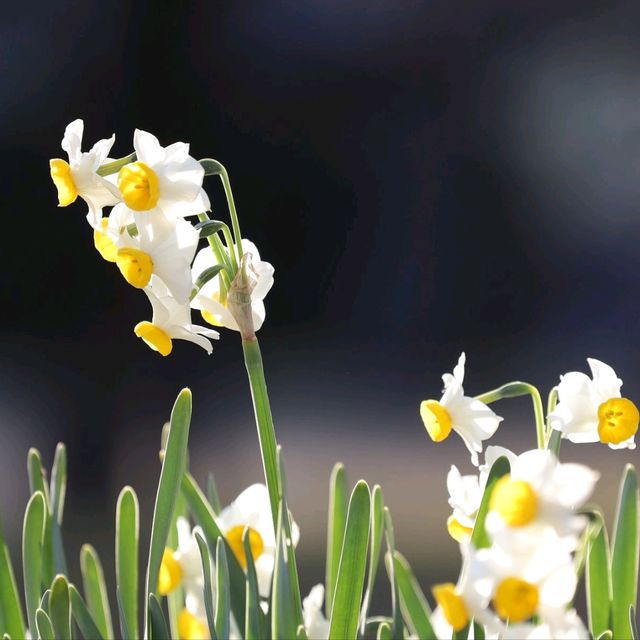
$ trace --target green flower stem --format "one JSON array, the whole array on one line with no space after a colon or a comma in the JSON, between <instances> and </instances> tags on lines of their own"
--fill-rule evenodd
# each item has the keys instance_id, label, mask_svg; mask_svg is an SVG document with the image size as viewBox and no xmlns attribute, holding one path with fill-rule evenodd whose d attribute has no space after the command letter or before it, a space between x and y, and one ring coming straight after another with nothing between
<instances>
[{"instance_id":1,"label":"green flower stem","mask_svg":"<svg viewBox=\"0 0 640 640\"><path fill-rule=\"evenodd\" d=\"M274 525L274 530L277 530L277 521L279 509L279 495L277 449L277 445L265 378L261 354L257 338L252 340L243 340L242 343L244 356L252 397L266 482L269 494Z\"/></svg>"},{"instance_id":2,"label":"green flower stem","mask_svg":"<svg viewBox=\"0 0 640 640\"><path fill-rule=\"evenodd\" d=\"M537 442L538 448L545 448L546 443L545 436L545 428L544 413L541 396L537 388L529 383L514 381L506 384L498 388L480 395L475 398L487 404L503 399L530 395L532 399L536 426Z\"/></svg>"},{"instance_id":3,"label":"green flower stem","mask_svg":"<svg viewBox=\"0 0 640 640\"><path fill-rule=\"evenodd\" d=\"M231 283L231 274L235 274L235 271L232 271L232 267L228 255L227 255L217 234L213 234L206 239L211 247L217 262L225 267L220 273L221 283L221 302L225 300L228 289L229 290ZM209 220L209 217L205 212L198 215L199 222L203 222Z\"/></svg>"},{"instance_id":4,"label":"green flower stem","mask_svg":"<svg viewBox=\"0 0 640 640\"><path fill-rule=\"evenodd\" d=\"M98 175L103 177L118 172L121 168L130 163L136 161L136 153L134 152L124 157L114 160L99 167L96 172Z\"/></svg>"},{"instance_id":5,"label":"green flower stem","mask_svg":"<svg viewBox=\"0 0 640 640\"><path fill-rule=\"evenodd\" d=\"M238 264L236 256L236 252L234 249L234 245L233 238L230 231L228 226L226 224L222 229L227 247L228 247L229 251L230 260L233 266L233 275L237 272L238 268Z\"/></svg>"},{"instance_id":6,"label":"green flower stem","mask_svg":"<svg viewBox=\"0 0 640 640\"><path fill-rule=\"evenodd\" d=\"M547 403L547 420L546 424L547 434L547 440L550 436L552 430L550 424L549 417L555 409L558 399L558 387L554 386L549 393Z\"/></svg>"},{"instance_id":7,"label":"green flower stem","mask_svg":"<svg viewBox=\"0 0 640 640\"><path fill-rule=\"evenodd\" d=\"M225 168L221 164L222 170L219 174L223 185L231 219L237 254L238 263L240 263L243 253L241 242L242 238L236 209L233 195L228 174Z\"/></svg>"}]
</instances>

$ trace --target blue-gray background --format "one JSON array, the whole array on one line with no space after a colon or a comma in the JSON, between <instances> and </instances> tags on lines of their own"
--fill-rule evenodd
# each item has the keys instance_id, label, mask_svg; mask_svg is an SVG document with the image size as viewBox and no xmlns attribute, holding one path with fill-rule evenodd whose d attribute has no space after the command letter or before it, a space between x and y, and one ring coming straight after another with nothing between
<instances>
[{"instance_id":1,"label":"blue-gray background","mask_svg":"<svg viewBox=\"0 0 640 640\"><path fill-rule=\"evenodd\" d=\"M446 534L446 473L451 463L470 473L468 455L456 436L440 446L428 441L417 412L419 400L439 395L441 373L450 370L462 349L468 356L466 388L472 395L519 377L548 390L565 370L585 369L587 355L610 362L625 381L624 394L639 400L638 323L640 196L640 6L636 2L433 1L209 3L201 2L16 2L4 10L0 34L0 82L2 239L0 366L0 511L16 561L27 488L25 463L28 446L39 446L48 464L59 439L69 447L70 473L66 518L68 554L75 559L82 541L91 541L102 555L111 580L114 501L122 484L132 484L142 497L143 537L147 536L157 474L160 429L181 386L193 389L192 468L201 482L212 469L225 502L262 474L238 336L226 331L211 356L183 342L164 360L134 337L132 326L151 315L144 295L126 285L117 271L96 255L81 203L58 210L47 159L62 155L59 145L65 125L77 116L85 119L87 143L117 132L115 155L129 154L135 126L154 132L164 144L190 140L195 157L216 156L229 168L244 231L276 269L276 283L267 300L268 322L260 333L278 435L286 456L293 512L301 528L300 561L305 589L322 578L328 480L333 461L345 461L350 479L381 483L395 519L398 545L411 560L425 588L433 581L456 578L458 550ZM603 473L597 496L610 513L623 460L637 460L637 452L616 453L597 445L563 448L566 457L595 464ZM535 445L530 403L522 398L497 407L506 418L494 441L521 450ZM217 218L227 215L218 183L207 183Z\"/></svg>"}]
</instances>

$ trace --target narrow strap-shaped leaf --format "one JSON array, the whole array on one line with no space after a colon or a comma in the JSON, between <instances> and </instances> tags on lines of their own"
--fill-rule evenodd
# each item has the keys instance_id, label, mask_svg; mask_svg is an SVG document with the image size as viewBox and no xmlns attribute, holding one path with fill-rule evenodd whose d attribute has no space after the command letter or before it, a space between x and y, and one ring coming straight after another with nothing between
<instances>
[{"instance_id":1,"label":"narrow strap-shaped leaf","mask_svg":"<svg viewBox=\"0 0 640 640\"><path fill-rule=\"evenodd\" d=\"M229 638L230 620L229 572L228 570L227 555L223 539L219 538L217 542L216 551L216 597L215 620L215 627L216 637L220 639Z\"/></svg>"},{"instance_id":2,"label":"narrow strap-shaped leaf","mask_svg":"<svg viewBox=\"0 0 640 640\"><path fill-rule=\"evenodd\" d=\"M30 629L35 629L35 614L40 602L42 578L42 556L46 517L46 505L43 493L38 490L31 497L26 508L23 529L22 547L23 561L23 577L27 615Z\"/></svg>"},{"instance_id":3,"label":"narrow strap-shaped leaf","mask_svg":"<svg viewBox=\"0 0 640 640\"><path fill-rule=\"evenodd\" d=\"M67 574L67 567L62 538L62 527L67 481L67 459L66 448L63 443L58 443L56 448L52 470L50 486L51 535L52 541L53 567L54 571L58 574Z\"/></svg>"},{"instance_id":4,"label":"narrow strap-shaped leaf","mask_svg":"<svg viewBox=\"0 0 640 640\"><path fill-rule=\"evenodd\" d=\"M391 626L386 622L382 622L379 626L377 630L376 636L377 640L391 640L394 638Z\"/></svg>"},{"instance_id":5,"label":"narrow strap-shaped leaf","mask_svg":"<svg viewBox=\"0 0 640 640\"><path fill-rule=\"evenodd\" d=\"M635 607L634 605L630 605L629 610L629 621L631 632L631 640L639 640L639 636L638 632Z\"/></svg>"},{"instance_id":6,"label":"narrow strap-shaped leaf","mask_svg":"<svg viewBox=\"0 0 640 640\"><path fill-rule=\"evenodd\" d=\"M149 636L150 640L170 640L170 636L166 621L160 604L155 594L151 593L149 595L148 611L149 619Z\"/></svg>"},{"instance_id":7,"label":"narrow strap-shaped leaf","mask_svg":"<svg viewBox=\"0 0 640 640\"><path fill-rule=\"evenodd\" d=\"M212 473L208 473L207 480L206 490L207 498L215 514L218 515L222 509L221 503L214 476Z\"/></svg>"},{"instance_id":8,"label":"narrow strap-shaped leaf","mask_svg":"<svg viewBox=\"0 0 640 640\"><path fill-rule=\"evenodd\" d=\"M27 462L30 489L32 496L36 491L40 491L44 497L46 509L45 530L43 542L41 567L42 581L42 585L50 586L54 576L54 560L53 553L51 509L48 484L47 479L47 473L42 462L41 454L37 449L31 448L28 453Z\"/></svg>"},{"instance_id":9,"label":"narrow strap-shaped leaf","mask_svg":"<svg viewBox=\"0 0 640 640\"><path fill-rule=\"evenodd\" d=\"M246 603L245 636L245 640L258 640L266 637L267 624L266 623L266 617L260 605L260 600L259 589L254 560L250 544L250 530L247 526L243 533L243 543L247 565L246 576L247 580L246 593Z\"/></svg>"},{"instance_id":10,"label":"narrow strap-shaped leaf","mask_svg":"<svg viewBox=\"0 0 640 640\"><path fill-rule=\"evenodd\" d=\"M51 621L56 637L60 640L70 640L71 636L71 610L68 583L66 577L62 575L57 575L52 584L49 605L49 612Z\"/></svg>"},{"instance_id":11,"label":"narrow strap-shaped leaf","mask_svg":"<svg viewBox=\"0 0 640 640\"><path fill-rule=\"evenodd\" d=\"M346 523L348 497L347 492L345 471L342 463L338 463L333 467L330 482L327 542L325 594L327 612L331 611L344 535Z\"/></svg>"},{"instance_id":12,"label":"narrow strap-shaped leaf","mask_svg":"<svg viewBox=\"0 0 640 640\"><path fill-rule=\"evenodd\" d=\"M287 564L288 560L286 549L286 534L284 529L285 511L284 502L281 500L276 535L276 546L275 565L272 579L271 602L271 624L273 640L286 640L297 637L298 622L295 612L295 603Z\"/></svg>"},{"instance_id":13,"label":"narrow strap-shaped leaf","mask_svg":"<svg viewBox=\"0 0 640 640\"><path fill-rule=\"evenodd\" d=\"M123 607L119 588L116 588L116 596L120 625L122 637L122 640L134 640L134 638L137 640L138 636L132 636L132 635L128 627L127 620L125 616Z\"/></svg>"},{"instance_id":14,"label":"narrow strap-shaped leaf","mask_svg":"<svg viewBox=\"0 0 640 640\"><path fill-rule=\"evenodd\" d=\"M185 590L181 583L169 593L166 598L167 603L169 630L173 637L178 637L180 633L179 625L180 615L185 605ZM188 508L183 495L179 491L176 503L172 525L170 529L167 546L172 549L177 549L179 546L179 540L177 524L179 518L188 518Z\"/></svg>"},{"instance_id":15,"label":"narrow strap-shaped leaf","mask_svg":"<svg viewBox=\"0 0 640 640\"><path fill-rule=\"evenodd\" d=\"M485 631L483 625L479 623L474 620L472 625L474 636L474 640L485 640Z\"/></svg>"},{"instance_id":16,"label":"narrow strap-shaped leaf","mask_svg":"<svg viewBox=\"0 0 640 640\"><path fill-rule=\"evenodd\" d=\"M231 609L236 621L245 619L245 576L244 572L216 522L214 512L197 483L189 473L185 473L182 482L182 490L196 523L202 528L209 549L215 549L219 538L224 539L227 557L230 580Z\"/></svg>"},{"instance_id":17,"label":"narrow strap-shaped leaf","mask_svg":"<svg viewBox=\"0 0 640 640\"><path fill-rule=\"evenodd\" d=\"M85 602L74 584L69 584L69 594L71 606L71 612L74 619L79 628L82 635L86 640L102 640L103 637L94 620Z\"/></svg>"},{"instance_id":18,"label":"narrow strap-shaped leaf","mask_svg":"<svg viewBox=\"0 0 640 640\"><path fill-rule=\"evenodd\" d=\"M638 535L638 491L636 471L632 465L627 465L624 472L619 495L615 528L613 536L611 568L612 586L612 629L614 638L628 638L632 635L629 623L629 605L635 605L637 596L639 540Z\"/></svg>"},{"instance_id":19,"label":"narrow strap-shaped leaf","mask_svg":"<svg viewBox=\"0 0 640 640\"><path fill-rule=\"evenodd\" d=\"M384 509L384 499L380 485L374 485L372 493L371 528L371 543L369 549L369 562L367 582L360 619L360 632L362 636L365 633L366 621L373 593L379 561L380 552L384 535L385 516Z\"/></svg>"},{"instance_id":20,"label":"narrow strap-shaped leaf","mask_svg":"<svg viewBox=\"0 0 640 640\"><path fill-rule=\"evenodd\" d=\"M471 623L468 623L465 627L458 631L453 630L452 635L452 640L468 640L469 632L471 627Z\"/></svg>"},{"instance_id":21,"label":"narrow strap-shaped leaf","mask_svg":"<svg viewBox=\"0 0 640 640\"><path fill-rule=\"evenodd\" d=\"M103 569L97 551L90 545L86 544L81 547L80 562L85 599L90 612L103 638L109 638L114 637L110 607Z\"/></svg>"},{"instance_id":22,"label":"narrow strap-shaped leaf","mask_svg":"<svg viewBox=\"0 0 640 640\"><path fill-rule=\"evenodd\" d=\"M8 548L5 541L2 525L0 521L0 618L3 622L0 626L0 633L7 633L14 638L20 638L26 636L24 617L17 585L13 568Z\"/></svg>"},{"instance_id":23,"label":"narrow strap-shaped leaf","mask_svg":"<svg viewBox=\"0 0 640 640\"><path fill-rule=\"evenodd\" d=\"M39 607L43 609L46 612L50 611L49 610L49 601L51 593L51 589L49 588L43 593L41 598Z\"/></svg>"},{"instance_id":24,"label":"narrow strap-shaped leaf","mask_svg":"<svg viewBox=\"0 0 640 640\"><path fill-rule=\"evenodd\" d=\"M406 624L412 635L416 636L422 640L437 640L430 621L431 612L428 602L413 573L409 564L402 554L397 551L394 554L394 566L399 590L401 610Z\"/></svg>"},{"instance_id":25,"label":"narrow strap-shaped leaf","mask_svg":"<svg viewBox=\"0 0 640 640\"><path fill-rule=\"evenodd\" d=\"M611 630L607 630L598 636L597 635L597 640L613 640L613 634Z\"/></svg>"},{"instance_id":26,"label":"narrow strap-shaped leaf","mask_svg":"<svg viewBox=\"0 0 640 640\"><path fill-rule=\"evenodd\" d=\"M392 617L393 621L392 628L392 636L401 640L404 636L403 620L401 615L399 589L395 572L395 566L393 560L395 553L395 538L393 525L389 509L384 506L384 530L387 549L386 560L386 567L391 586L392 608Z\"/></svg>"},{"instance_id":27,"label":"narrow strap-shaped leaf","mask_svg":"<svg viewBox=\"0 0 640 640\"><path fill-rule=\"evenodd\" d=\"M37 637L41 640L56 640L56 635L51 620L45 610L38 608L35 615L35 621L37 633Z\"/></svg>"},{"instance_id":28,"label":"narrow strap-shaped leaf","mask_svg":"<svg viewBox=\"0 0 640 640\"><path fill-rule=\"evenodd\" d=\"M116 509L116 536L115 547L116 569L116 582L120 597L120 601L128 632L138 637L138 563L139 527L139 503L135 492L131 487L125 486L119 494Z\"/></svg>"},{"instance_id":29,"label":"narrow strap-shaped leaf","mask_svg":"<svg viewBox=\"0 0 640 640\"><path fill-rule=\"evenodd\" d=\"M598 637L602 633L610 628L612 591L610 569L610 555L607 531L603 519L600 514L596 521L590 525L591 529L587 545L585 568L585 586L589 628L594 637Z\"/></svg>"},{"instance_id":30,"label":"narrow strap-shaped leaf","mask_svg":"<svg viewBox=\"0 0 640 640\"><path fill-rule=\"evenodd\" d=\"M471 537L471 542L476 549L487 548L491 546L491 541L485 527L485 522L488 512L490 499L495 485L499 479L510 471L510 465L507 457L499 457L493 464L489 473Z\"/></svg>"},{"instance_id":31,"label":"narrow strap-shaped leaf","mask_svg":"<svg viewBox=\"0 0 640 640\"><path fill-rule=\"evenodd\" d=\"M349 640L357 638L358 620L361 603L367 557L370 525L370 496L368 484L361 480L356 484L350 499L344 538L340 559L333 604L331 612L329 640Z\"/></svg>"},{"instance_id":32,"label":"narrow strap-shaped leaf","mask_svg":"<svg viewBox=\"0 0 640 640\"><path fill-rule=\"evenodd\" d=\"M155 594L158 589L158 578L162 560L170 529L181 482L186 466L186 458L192 407L192 399L190 390L185 388L178 395L171 414L169 432L158 485L153 515L150 546L145 586L145 594ZM145 597L145 622L150 619L146 610L149 600Z\"/></svg>"},{"instance_id":33,"label":"narrow strap-shaped leaf","mask_svg":"<svg viewBox=\"0 0 640 640\"><path fill-rule=\"evenodd\" d=\"M213 593L212 583L213 585L212 569L210 553L205 540L198 531L195 531L195 538L199 548L201 558L204 580L204 601L209 633L212 639L216 639Z\"/></svg>"}]
</instances>

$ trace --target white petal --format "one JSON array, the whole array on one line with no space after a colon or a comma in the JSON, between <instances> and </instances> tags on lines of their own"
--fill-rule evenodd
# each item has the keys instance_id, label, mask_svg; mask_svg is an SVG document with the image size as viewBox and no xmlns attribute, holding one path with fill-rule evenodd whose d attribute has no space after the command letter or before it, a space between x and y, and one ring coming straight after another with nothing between
<instances>
[{"instance_id":1,"label":"white petal","mask_svg":"<svg viewBox=\"0 0 640 640\"><path fill-rule=\"evenodd\" d=\"M158 139L150 133L137 129L134 131L134 148L136 152L137 160L143 162L152 168L156 165L164 160L165 155L164 150L161 146Z\"/></svg>"},{"instance_id":2,"label":"white petal","mask_svg":"<svg viewBox=\"0 0 640 640\"><path fill-rule=\"evenodd\" d=\"M587 360L592 372L594 385L598 394L600 395L602 402L614 397L620 397L620 389L622 384L622 380L618 378L613 368L597 359L589 358Z\"/></svg>"}]
</instances>

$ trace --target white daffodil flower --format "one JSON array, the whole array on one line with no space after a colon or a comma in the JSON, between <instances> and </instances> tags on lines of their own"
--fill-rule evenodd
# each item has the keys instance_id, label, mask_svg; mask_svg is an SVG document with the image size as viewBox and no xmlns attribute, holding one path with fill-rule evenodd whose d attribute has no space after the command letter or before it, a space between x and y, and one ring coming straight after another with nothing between
<instances>
[{"instance_id":1,"label":"white daffodil flower","mask_svg":"<svg viewBox=\"0 0 640 640\"><path fill-rule=\"evenodd\" d=\"M464 395L463 385L465 360L465 354L462 353L452 374L443 374L444 389L441 401L431 400L424 400L420 406L420 414L426 429L433 441L438 442L442 441L448 437L452 430L456 431L462 438L471 455L472 463L478 467L478 455L482 450L482 441L491 437L495 432L502 418L496 415L487 405L476 399Z\"/></svg>"},{"instance_id":2,"label":"white daffodil flower","mask_svg":"<svg viewBox=\"0 0 640 640\"><path fill-rule=\"evenodd\" d=\"M303 599L303 617L306 634L309 640L328 640L330 624L323 614L322 610L324 599L324 585L318 584L311 589L308 596Z\"/></svg>"},{"instance_id":3,"label":"white daffodil flower","mask_svg":"<svg viewBox=\"0 0 640 640\"><path fill-rule=\"evenodd\" d=\"M210 210L210 204L207 194L202 188L204 169L189 153L189 145L180 141L163 148L156 137L149 133L136 129L134 135L134 146L137 160L122 167L118 175L117 182L123 201L133 211L150 213L159 208L165 215L172 217L181 217L198 214Z\"/></svg>"},{"instance_id":4,"label":"white daffodil flower","mask_svg":"<svg viewBox=\"0 0 640 640\"><path fill-rule=\"evenodd\" d=\"M251 303L254 331L259 330L263 323L266 315L265 306L263 301L273 284L274 280L274 268L267 262L262 261L256 245L249 240L243 239L242 244L243 254L252 256L249 268L250 272L256 279L256 284L251 293ZM240 331L238 324L225 304L220 302L220 287L219 280L220 276L216 276L207 282L199 291L191 303L192 308L200 310L204 320L215 327L225 327L232 330ZM198 276L207 269L217 264L211 248L207 247L199 251L193 263L192 276L194 283Z\"/></svg>"},{"instance_id":5,"label":"white daffodil flower","mask_svg":"<svg viewBox=\"0 0 640 640\"><path fill-rule=\"evenodd\" d=\"M264 484L253 484L242 492L232 503L221 511L217 519L220 528L233 552L242 568L247 569L247 560L242 539L245 528L249 526L249 540L256 571L260 595L268 598L275 562L276 538L272 518L268 490ZM292 540L295 547L299 538L299 531L297 525L292 521Z\"/></svg>"},{"instance_id":6,"label":"white daffodil flower","mask_svg":"<svg viewBox=\"0 0 640 640\"><path fill-rule=\"evenodd\" d=\"M575 610L571 609L565 613L563 619L536 625L530 623L510 625L505 629L501 637L505 640L587 640L591 637L587 629Z\"/></svg>"},{"instance_id":7,"label":"white daffodil flower","mask_svg":"<svg viewBox=\"0 0 640 640\"><path fill-rule=\"evenodd\" d=\"M563 547L569 552L575 550L578 538L587 522L586 517L575 514L575 510L584 504L590 496L599 477L598 473L581 464L560 463L550 450L535 449L521 454L511 461L511 472L497 481L492 493L485 525L494 543L512 551L522 553L531 552L545 541Z\"/></svg>"},{"instance_id":8,"label":"white daffodil flower","mask_svg":"<svg viewBox=\"0 0 640 640\"><path fill-rule=\"evenodd\" d=\"M433 611L430 617L430 623L435 635L438 640L451 640L453 633L453 627L448 622L443 610L439 605ZM485 640L499 640L500 636L497 632L493 633L483 627ZM474 640L475 637L473 624L469 630L468 640Z\"/></svg>"},{"instance_id":9,"label":"white daffodil flower","mask_svg":"<svg viewBox=\"0 0 640 640\"><path fill-rule=\"evenodd\" d=\"M152 349L164 356L170 355L173 347L172 343L173 339L180 339L192 342L206 350L209 355L212 351L211 339L219 339L219 333L210 329L191 323L191 312L188 304L181 304L171 296L167 287L157 276L153 275L149 286L144 289L152 305L153 311L152 322L145 321L138 323L134 329L134 333L139 337Z\"/></svg>"},{"instance_id":10,"label":"white daffodil flower","mask_svg":"<svg viewBox=\"0 0 640 640\"><path fill-rule=\"evenodd\" d=\"M52 179L58 191L59 207L65 207L74 202L80 196L90 208L86 218L94 229L99 228L100 221L103 207L113 205L120 201L120 194L116 186L96 173L101 164L107 160L107 156L115 140L115 135L108 139L103 139L96 142L89 152L82 152L81 148L84 126L83 120L77 118L66 127L62 143L62 149L68 153L68 162L61 159L50 159L50 170Z\"/></svg>"},{"instance_id":11,"label":"white daffodil flower","mask_svg":"<svg viewBox=\"0 0 640 640\"><path fill-rule=\"evenodd\" d=\"M508 553L495 544L492 548L476 551L471 549L469 555L469 577L467 590L474 592L478 602L482 602L487 608L480 614L484 616L494 611L498 619L498 625L486 618L479 618L493 631L498 631L502 637L505 631L505 623L516 624L527 622L536 614L540 624L552 624L563 619L568 606L574 597L577 581L576 572L571 555L559 546L549 545L539 545L532 554Z\"/></svg>"},{"instance_id":12,"label":"white daffodil flower","mask_svg":"<svg viewBox=\"0 0 640 640\"><path fill-rule=\"evenodd\" d=\"M93 234L95 248L106 261L116 263L118 251L118 244L123 236L130 237L128 230L129 226L135 224L132 211L125 206L116 205L111 211L108 217L101 218Z\"/></svg>"},{"instance_id":13,"label":"white daffodil flower","mask_svg":"<svg viewBox=\"0 0 640 640\"><path fill-rule=\"evenodd\" d=\"M178 303L188 303L192 288L191 265L199 239L198 231L188 222L182 219L168 218L160 212L142 218L134 215L123 203L113 208L110 218L116 216L115 224L120 232L115 242L117 248L115 262L126 281L134 287L142 289L148 285L153 274L160 278ZM136 218L136 232L133 236L118 220ZM107 224L106 232L111 228Z\"/></svg>"},{"instance_id":14,"label":"white daffodil flower","mask_svg":"<svg viewBox=\"0 0 640 640\"><path fill-rule=\"evenodd\" d=\"M549 416L551 426L562 432L564 438L576 443L602 442L608 444L611 449L635 448L634 438L640 421L640 415L636 406L631 400L621 397L620 391L622 383L611 366L595 359L587 358L592 374L592 379L582 372L570 372L560 376L560 382L557 388L559 401L555 409Z\"/></svg>"}]
</instances>

